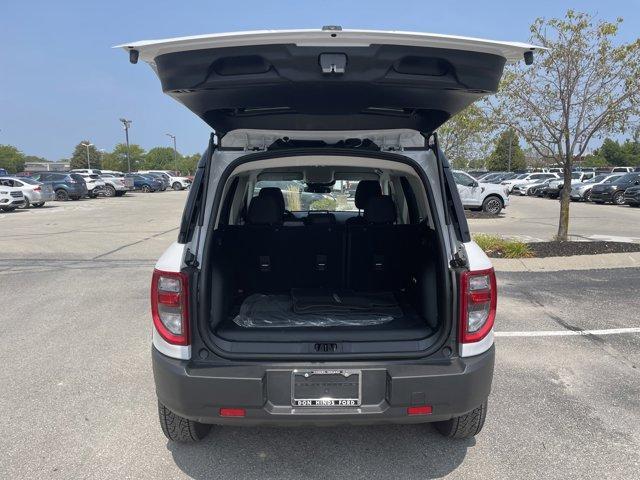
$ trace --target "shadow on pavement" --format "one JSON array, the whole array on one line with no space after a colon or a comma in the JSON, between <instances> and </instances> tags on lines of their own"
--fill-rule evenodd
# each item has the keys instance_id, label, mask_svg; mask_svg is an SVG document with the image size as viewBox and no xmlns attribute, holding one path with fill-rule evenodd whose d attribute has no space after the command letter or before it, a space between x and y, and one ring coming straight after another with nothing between
<instances>
[{"instance_id":1,"label":"shadow on pavement","mask_svg":"<svg viewBox=\"0 0 640 480\"><path fill-rule=\"evenodd\" d=\"M440 436L431 425L418 425L314 427L293 427L281 428L271 427L249 428L213 427L208 437L200 444L179 444L168 441L167 448L171 453L176 464L184 473L195 479L259 479L274 478L306 480L340 478L356 479L421 478L439 478L455 470L463 461L469 447L475 445L475 440L451 440Z\"/></svg>"}]
</instances>

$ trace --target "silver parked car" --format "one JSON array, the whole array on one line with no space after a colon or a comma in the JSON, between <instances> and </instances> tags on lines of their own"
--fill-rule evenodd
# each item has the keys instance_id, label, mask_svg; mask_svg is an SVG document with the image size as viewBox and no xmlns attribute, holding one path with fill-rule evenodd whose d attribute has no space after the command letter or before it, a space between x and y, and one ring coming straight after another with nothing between
<instances>
[{"instance_id":1,"label":"silver parked car","mask_svg":"<svg viewBox=\"0 0 640 480\"><path fill-rule=\"evenodd\" d=\"M9 176L0 177L0 185L2 186L18 188L23 194L25 202L18 208L26 208L30 206L37 207L42 207L46 202L55 200L55 193L54 193L51 185L42 183L27 177L22 177L18 178Z\"/></svg>"},{"instance_id":2,"label":"silver parked car","mask_svg":"<svg viewBox=\"0 0 640 480\"><path fill-rule=\"evenodd\" d=\"M625 173L617 173L615 174L601 174L583 182L572 185L570 195L571 201L591 201L591 193L593 186L603 184L608 184L612 182L623 175Z\"/></svg>"}]
</instances>

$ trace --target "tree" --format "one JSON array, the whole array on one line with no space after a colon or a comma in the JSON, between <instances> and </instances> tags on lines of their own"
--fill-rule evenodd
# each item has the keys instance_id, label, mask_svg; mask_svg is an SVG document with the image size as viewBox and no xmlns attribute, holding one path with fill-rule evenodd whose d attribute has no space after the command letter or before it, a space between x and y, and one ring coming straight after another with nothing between
<instances>
[{"instance_id":1,"label":"tree","mask_svg":"<svg viewBox=\"0 0 640 480\"><path fill-rule=\"evenodd\" d=\"M0 145L0 168L6 169L10 173L16 173L24 170L24 166L25 158L23 153L15 147L10 145Z\"/></svg>"},{"instance_id":2,"label":"tree","mask_svg":"<svg viewBox=\"0 0 640 480\"><path fill-rule=\"evenodd\" d=\"M182 174L189 175L193 175L197 167L198 162L199 162L202 155L198 153L189 156L183 157L179 162L179 169Z\"/></svg>"},{"instance_id":3,"label":"tree","mask_svg":"<svg viewBox=\"0 0 640 480\"><path fill-rule=\"evenodd\" d=\"M486 162L487 169L494 171L506 171L521 170L526 168L525 155L519 143L519 138L514 129L510 128L500 134L495 143L494 149Z\"/></svg>"},{"instance_id":4,"label":"tree","mask_svg":"<svg viewBox=\"0 0 640 480\"><path fill-rule=\"evenodd\" d=\"M104 155L103 164L103 169L108 170L112 170L126 172L128 171L127 156L127 145L122 143L116 145L113 151ZM143 163L145 158L145 150L137 144L130 144L129 151L130 155L131 171L137 171Z\"/></svg>"},{"instance_id":5,"label":"tree","mask_svg":"<svg viewBox=\"0 0 640 480\"><path fill-rule=\"evenodd\" d=\"M148 151L144 158L143 165L144 169L150 169L173 170L179 169L179 163L182 157L178 153L177 158L177 163L174 159L174 152L173 148L167 147L155 147Z\"/></svg>"},{"instance_id":6,"label":"tree","mask_svg":"<svg viewBox=\"0 0 640 480\"><path fill-rule=\"evenodd\" d=\"M87 159L87 149L86 144L92 143L88 140L84 140L76 145L70 160L70 165L71 169L85 168L89 168L89 165ZM94 169L98 169L101 168L101 153L96 149L95 145L90 145L88 148L88 152L90 163L90 168Z\"/></svg>"},{"instance_id":7,"label":"tree","mask_svg":"<svg viewBox=\"0 0 640 480\"><path fill-rule=\"evenodd\" d=\"M440 144L447 157L455 168L468 169L472 165L480 163L486 156L487 137L490 136L493 126L486 118L478 105L472 105L450 119L438 131Z\"/></svg>"},{"instance_id":8,"label":"tree","mask_svg":"<svg viewBox=\"0 0 640 480\"><path fill-rule=\"evenodd\" d=\"M535 50L535 63L528 67L517 66L506 72L498 95L491 100L490 118L501 124L513 127L523 136L526 142L542 156L562 165L565 184L569 185L574 157L583 157L592 139L611 133L624 132L629 126L629 122L638 111L640 88L640 38L631 43L615 45L614 41L622 19L613 22L597 21L590 15L569 10L563 18L537 19L531 27L532 42L547 48ZM561 195L557 240L567 241L569 225L570 188L564 188Z\"/></svg>"}]
</instances>

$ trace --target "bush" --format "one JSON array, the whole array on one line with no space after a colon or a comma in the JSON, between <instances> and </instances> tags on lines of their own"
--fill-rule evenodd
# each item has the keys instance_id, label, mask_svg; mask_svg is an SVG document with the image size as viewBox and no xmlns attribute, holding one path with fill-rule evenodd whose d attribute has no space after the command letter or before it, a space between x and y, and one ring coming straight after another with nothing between
<instances>
[{"instance_id":1,"label":"bush","mask_svg":"<svg viewBox=\"0 0 640 480\"><path fill-rule=\"evenodd\" d=\"M315 201L310 204L310 210L316 210L335 211L337 206L337 200L330 198L323 198Z\"/></svg>"},{"instance_id":2,"label":"bush","mask_svg":"<svg viewBox=\"0 0 640 480\"><path fill-rule=\"evenodd\" d=\"M478 234L473 237L474 240L486 254L491 257L506 258L528 258L534 256L528 244L522 241L507 239L494 235L482 234Z\"/></svg>"}]
</instances>

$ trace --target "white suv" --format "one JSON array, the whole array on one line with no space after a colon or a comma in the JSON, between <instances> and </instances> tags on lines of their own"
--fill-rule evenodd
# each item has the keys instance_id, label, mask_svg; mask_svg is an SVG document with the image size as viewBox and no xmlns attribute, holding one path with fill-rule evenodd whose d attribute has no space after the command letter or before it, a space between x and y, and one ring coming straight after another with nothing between
<instances>
[{"instance_id":1,"label":"white suv","mask_svg":"<svg viewBox=\"0 0 640 480\"><path fill-rule=\"evenodd\" d=\"M532 60L533 45L429 34L352 30L328 27L318 30L263 31L138 42L122 45L132 63L148 62L159 77L164 91L198 115L215 131L200 162L185 207L177 240L158 260L150 285L153 332L152 360L161 428L169 440L189 442L202 439L213 425L403 423L432 422L447 437L467 438L477 434L484 425L494 366L493 328L497 296L495 275L490 260L472 240L449 161L438 145L436 129L455 113L497 89L506 63ZM333 191L334 184L359 181L352 203L347 192ZM318 195L305 208L302 200L311 194Z\"/></svg>"},{"instance_id":2,"label":"white suv","mask_svg":"<svg viewBox=\"0 0 640 480\"><path fill-rule=\"evenodd\" d=\"M509 203L509 199L506 190L503 186L489 183L480 183L464 171L453 171L453 175L462 203L466 208L479 209L487 213L498 215Z\"/></svg>"},{"instance_id":3,"label":"white suv","mask_svg":"<svg viewBox=\"0 0 640 480\"><path fill-rule=\"evenodd\" d=\"M169 181L169 184L173 190L182 190L191 187L191 181L188 177L177 176L174 172L167 170L144 170L137 173L144 174L150 173L155 174L160 174Z\"/></svg>"},{"instance_id":4,"label":"white suv","mask_svg":"<svg viewBox=\"0 0 640 480\"><path fill-rule=\"evenodd\" d=\"M514 179L507 180L500 183L507 188L509 193L513 190L514 186L519 185L523 185L528 183L541 182L547 179L552 178L558 178L558 175L554 173L529 173L531 174L521 175Z\"/></svg>"}]
</instances>

